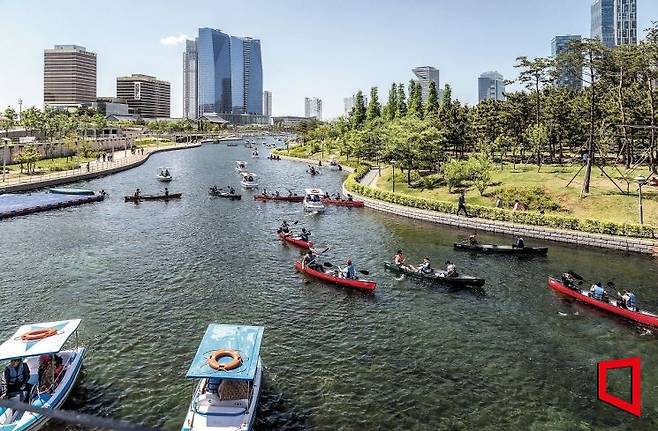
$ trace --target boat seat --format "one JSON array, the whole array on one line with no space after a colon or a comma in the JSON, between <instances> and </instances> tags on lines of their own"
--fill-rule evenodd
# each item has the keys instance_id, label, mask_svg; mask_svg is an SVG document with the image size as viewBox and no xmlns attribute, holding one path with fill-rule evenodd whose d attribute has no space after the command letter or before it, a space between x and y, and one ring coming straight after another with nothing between
<instances>
[{"instance_id":1,"label":"boat seat","mask_svg":"<svg viewBox=\"0 0 658 431\"><path fill-rule=\"evenodd\" d=\"M218 395L211 393L200 394L197 400L196 411L199 413L205 414L217 412L217 408L222 408L222 410L228 407L232 407L238 409L247 409L249 404L247 399L242 399L222 400Z\"/></svg>"}]
</instances>

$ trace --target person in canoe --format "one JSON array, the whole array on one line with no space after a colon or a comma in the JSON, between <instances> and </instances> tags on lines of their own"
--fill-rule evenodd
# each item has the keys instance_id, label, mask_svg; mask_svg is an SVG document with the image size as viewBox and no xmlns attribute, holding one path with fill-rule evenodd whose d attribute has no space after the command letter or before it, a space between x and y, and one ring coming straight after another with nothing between
<instances>
[{"instance_id":1,"label":"person in canoe","mask_svg":"<svg viewBox=\"0 0 658 431\"><path fill-rule=\"evenodd\" d=\"M302 228L299 237L302 240L308 242L311 234L310 230L305 229L307 228Z\"/></svg>"},{"instance_id":2,"label":"person in canoe","mask_svg":"<svg viewBox=\"0 0 658 431\"><path fill-rule=\"evenodd\" d=\"M406 266L406 257L403 253L403 250L399 249L394 256L393 259L394 264L400 267L402 267Z\"/></svg>"},{"instance_id":3,"label":"person in canoe","mask_svg":"<svg viewBox=\"0 0 658 431\"><path fill-rule=\"evenodd\" d=\"M457 277L458 275L457 269L455 264L448 260L449 261L445 261L446 267L445 271L443 271L444 276L447 277Z\"/></svg>"},{"instance_id":4,"label":"person in canoe","mask_svg":"<svg viewBox=\"0 0 658 431\"><path fill-rule=\"evenodd\" d=\"M526 246L524 246L524 241L522 237L518 237L516 240L516 241L513 246L513 248L518 249L522 249Z\"/></svg>"},{"instance_id":5,"label":"person in canoe","mask_svg":"<svg viewBox=\"0 0 658 431\"><path fill-rule=\"evenodd\" d=\"M619 291L618 293L625 307L626 308L631 311L637 311L636 304L636 295L628 290L623 290L623 294L619 294Z\"/></svg>"},{"instance_id":6,"label":"person in canoe","mask_svg":"<svg viewBox=\"0 0 658 431\"><path fill-rule=\"evenodd\" d=\"M219 191L218 187L216 186L218 185L214 185L209 189L214 193L218 193Z\"/></svg>"},{"instance_id":7,"label":"person in canoe","mask_svg":"<svg viewBox=\"0 0 658 431\"><path fill-rule=\"evenodd\" d=\"M479 244L477 237L477 232L473 232L468 238L468 240L469 244L474 246Z\"/></svg>"},{"instance_id":8,"label":"person in canoe","mask_svg":"<svg viewBox=\"0 0 658 431\"><path fill-rule=\"evenodd\" d=\"M307 268L313 269L317 271L324 271L323 267L317 263L317 258L318 256L313 252L314 251L309 249L307 253L304 257L302 261L302 268L309 267Z\"/></svg>"},{"instance_id":9,"label":"person in canoe","mask_svg":"<svg viewBox=\"0 0 658 431\"><path fill-rule=\"evenodd\" d=\"M348 193L347 196L347 201L351 202L352 200L353 202L353 197L352 195Z\"/></svg>"},{"instance_id":10,"label":"person in canoe","mask_svg":"<svg viewBox=\"0 0 658 431\"><path fill-rule=\"evenodd\" d=\"M416 272L422 273L425 274L431 274L433 271L429 257L425 256L422 263L420 264L416 270Z\"/></svg>"},{"instance_id":11,"label":"person in canoe","mask_svg":"<svg viewBox=\"0 0 658 431\"><path fill-rule=\"evenodd\" d=\"M263 188L262 192L262 196L268 196L268 194L265 188L264 190Z\"/></svg>"},{"instance_id":12,"label":"person in canoe","mask_svg":"<svg viewBox=\"0 0 658 431\"><path fill-rule=\"evenodd\" d=\"M276 190L274 196L276 197L280 197L280 194L278 190Z\"/></svg>"},{"instance_id":13,"label":"person in canoe","mask_svg":"<svg viewBox=\"0 0 658 431\"><path fill-rule=\"evenodd\" d=\"M229 193L233 195L235 194L235 189L233 187L229 187Z\"/></svg>"},{"instance_id":14,"label":"person in canoe","mask_svg":"<svg viewBox=\"0 0 658 431\"><path fill-rule=\"evenodd\" d=\"M566 272L561 275L561 279L564 285L570 289L579 290L577 285L577 281L575 277L570 273Z\"/></svg>"},{"instance_id":15,"label":"person in canoe","mask_svg":"<svg viewBox=\"0 0 658 431\"><path fill-rule=\"evenodd\" d=\"M352 259L348 259L346 263L346 267L341 270L341 276L348 279L352 279L354 280L359 279L357 278L355 265L353 263Z\"/></svg>"},{"instance_id":16,"label":"person in canoe","mask_svg":"<svg viewBox=\"0 0 658 431\"><path fill-rule=\"evenodd\" d=\"M140 198L141 196L141 192L139 188L137 188L134 194L134 197L136 200Z\"/></svg>"},{"instance_id":17,"label":"person in canoe","mask_svg":"<svg viewBox=\"0 0 658 431\"><path fill-rule=\"evenodd\" d=\"M605 290L602 285L602 282L599 281L590 287L590 296L596 299L600 300L604 300L605 294Z\"/></svg>"},{"instance_id":18,"label":"person in canoe","mask_svg":"<svg viewBox=\"0 0 658 431\"><path fill-rule=\"evenodd\" d=\"M331 194L330 196L329 192L325 192L324 196L322 196L326 199L331 199Z\"/></svg>"},{"instance_id":19,"label":"person in canoe","mask_svg":"<svg viewBox=\"0 0 658 431\"><path fill-rule=\"evenodd\" d=\"M290 227L286 220L284 220L280 226L279 228L279 232L286 234L289 234L290 232Z\"/></svg>"},{"instance_id":20,"label":"person in canoe","mask_svg":"<svg viewBox=\"0 0 658 431\"><path fill-rule=\"evenodd\" d=\"M168 197L169 195L169 191L167 187L165 187L164 194L165 197Z\"/></svg>"},{"instance_id":21,"label":"person in canoe","mask_svg":"<svg viewBox=\"0 0 658 431\"><path fill-rule=\"evenodd\" d=\"M164 175L165 177L169 177L170 175L169 171L167 170L169 169L165 169Z\"/></svg>"}]
</instances>

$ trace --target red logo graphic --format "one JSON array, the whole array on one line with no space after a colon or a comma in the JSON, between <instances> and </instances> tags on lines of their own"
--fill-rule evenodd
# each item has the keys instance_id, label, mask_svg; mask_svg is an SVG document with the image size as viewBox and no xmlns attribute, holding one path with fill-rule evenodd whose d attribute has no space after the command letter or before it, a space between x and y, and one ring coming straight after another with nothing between
<instances>
[{"instance_id":1,"label":"red logo graphic","mask_svg":"<svg viewBox=\"0 0 658 431\"><path fill-rule=\"evenodd\" d=\"M598 363L598 396L599 400L639 417L641 413L641 361L639 357L602 361ZM607 372L611 369L628 368L631 367L631 401L630 403L607 392Z\"/></svg>"}]
</instances>

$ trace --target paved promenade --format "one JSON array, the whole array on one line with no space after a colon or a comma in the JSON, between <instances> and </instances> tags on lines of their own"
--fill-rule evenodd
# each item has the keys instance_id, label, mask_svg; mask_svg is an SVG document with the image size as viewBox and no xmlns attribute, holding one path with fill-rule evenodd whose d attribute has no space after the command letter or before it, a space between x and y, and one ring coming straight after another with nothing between
<instances>
[{"instance_id":1,"label":"paved promenade","mask_svg":"<svg viewBox=\"0 0 658 431\"><path fill-rule=\"evenodd\" d=\"M161 152L200 147L201 143L192 143L190 144L176 144L168 146L153 147L145 148L144 153L138 152L134 154L127 150L115 151L112 162L94 161L81 163L80 167L76 169L39 175L22 175L7 177L5 182L0 182L0 194L4 193L26 191L100 177L119 172L138 166L146 162L151 155Z\"/></svg>"}]
</instances>

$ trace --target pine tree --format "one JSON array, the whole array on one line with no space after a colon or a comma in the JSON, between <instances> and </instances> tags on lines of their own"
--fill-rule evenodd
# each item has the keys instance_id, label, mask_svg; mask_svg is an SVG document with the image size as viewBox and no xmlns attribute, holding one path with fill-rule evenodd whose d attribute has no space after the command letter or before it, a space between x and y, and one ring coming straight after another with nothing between
<instances>
[{"instance_id":1,"label":"pine tree","mask_svg":"<svg viewBox=\"0 0 658 431\"><path fill-rule=\"evenodd\" d=\"M355 96L355 101L351 116L352 126L354 128L358 128L364 123L366 116L366 110L362 91L360 89Z\"/></svg>"},{"instance_id":2,"label":"pine tree","mask_svg":"<svg viewBox=\"0 0 658 431\"><path fill-rule=\"evenodd\" d=\"M397 113L397 117L402 117L406 116L407 112L406 95L405 96L404 86L401 82L397 87L398 90L397 103L398 108Z\"/></svg>"},{"instance_id":3,"label":"pine tree","mask_svg":"<svg viewBox=\"0 0 658 431\"><path fill-rule=\"evenodd\" d=\"M387 104L384 106L382 114L385 119L390 121L396 118L398 109L397 94L397 85L393 83L389 91Z\"/></svg>"},{"instance_id":4,"label":"pine tree","mask_svg":"<svg viewBox=\"0 0 658 431\"><path fill-rule=\"evenodd\" d=\"M370 100L367 108L366 117L367 120L370 121L381 116L381 107L378 98L378 87L372 87L370 94Z\"/></svg>"},{"instance_id":5,"label":"pine tree","mask_svg":"<svg viewBox=\"0 0 658 431\"><path fill-rule=\"evenodd\" d=\"M438 100L438 94L435 82L431 81L429 85L427 101L426 99L424 108L425 114L425 118L431 119L435 118L438 114L439 101Z\"/></svg>"},{"instance_id":6,"label":"pine tree","mask_svg":"<svg viewBox=\"0 0 658 431\"><path fill-rule=\"evenodd\" d=\"M423 115L422 106L422 101L421 88L420 84L413 80L410 80L409 85L409 92L408 111L407 115L417 118L422 119Z\"/></svg>"}]
</instances>

